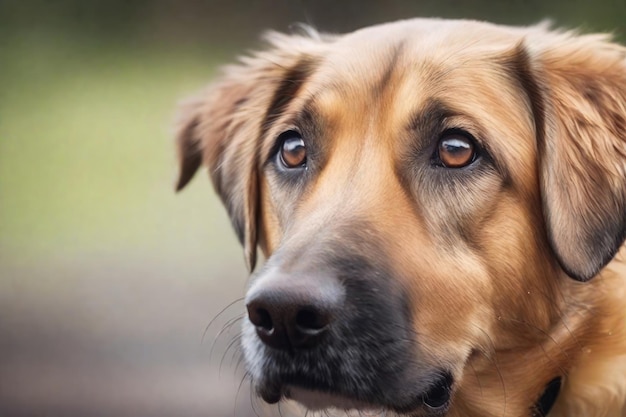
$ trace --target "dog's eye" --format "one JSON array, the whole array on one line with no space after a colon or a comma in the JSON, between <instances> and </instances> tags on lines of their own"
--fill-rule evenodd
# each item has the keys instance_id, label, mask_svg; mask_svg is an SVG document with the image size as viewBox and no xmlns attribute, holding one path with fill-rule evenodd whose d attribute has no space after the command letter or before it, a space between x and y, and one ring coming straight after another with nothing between
<instances>
[{"instance_id":1,"label":"dog's eye","mask_svg":"<svg viewBox=\"0 0 626 417\"><path fill-rule=\"evenodd\" d=\"M295 168L301 168L306 166L307 155L305 143L300 134L295 131L291 130L283 133L279 136L279 141L280 145L279 152L279 159L281 164L286 168L292 169Z\"/></svg>"},{"instance_id":2,"label":"dog's eye","mask_svg":"<svg viewBox=\"0 0 626 417\"><path fill-rule=\"evenodd\" d=\"M438 158L442 166L449 168L459 168L467 166L476 159L476 151L474 142L469 135L463 132L455 131L451 131L443 135L439 141L438 146Z\"/></svg>"}]
</instances>

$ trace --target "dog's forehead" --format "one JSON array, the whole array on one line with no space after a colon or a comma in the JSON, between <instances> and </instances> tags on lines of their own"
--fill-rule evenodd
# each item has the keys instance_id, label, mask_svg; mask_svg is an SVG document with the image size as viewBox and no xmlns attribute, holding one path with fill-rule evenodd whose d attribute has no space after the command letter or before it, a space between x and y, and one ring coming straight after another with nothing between
<instances>
[{"instance_id":1,"label":"dog's forehead","mask_svg":"<svg viewBox=\"0 0 626 417\"><path fill-rule=\"evenodd\" d=\"M415 102L435 96L448 96L455 100L454 95L476 95L472 89L478 87L486 93L496 93L511 82L507 61L523 41L523 37L534 30L507 27L472 21L455 21L415 19L366 28L343 36L329 44L308 82L303 94L314 97L318 103L327 103L322 108L331 109L336 107L333 102L340 105L348 103L355 109L361 107L370 108L373 102L380 102L382 97L397 102L419 104Z\"/></svg>"},{"instance_id":2,"label":"dog's forehead","mask_svg":"<svg viewBox=\"0 0 626 417\"><path fill-rule=\"evenodd\" d=\"M455 67L471 61L487 60L493 56L515 48L532 29L515 28L472 21L451 21L431 19L415 19L365 28L340 37L330 45L320 67L332 75L335 82L354 80L357 75L360 83L394 70L401 70L405 67L418 66L426 62L443 66Z\"/></svg>"}]
</instances>

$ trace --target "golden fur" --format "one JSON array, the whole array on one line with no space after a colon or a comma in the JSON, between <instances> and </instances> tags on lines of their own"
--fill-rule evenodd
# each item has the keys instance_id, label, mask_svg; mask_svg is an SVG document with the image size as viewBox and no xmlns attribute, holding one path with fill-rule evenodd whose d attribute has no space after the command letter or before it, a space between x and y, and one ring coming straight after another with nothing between
<instances>
[{"instance_id":1,"label":"golden fur","mask_svg":"<svg viewBox=\"0 0 626 417\"><path fill-rule=\"evenodd\" d=\"M448 417L527 416L550 379L562 375L564 384L550 417L625 417L626 408L626 248L617 253L624 240L626 208L626 49L604 36L551 31L544 27L512 28L476 22L417 19L368 28L342 36L269 34L270 48L225 69L223 77L182 108L178 140L181 171L178 188L184 187L202 163L206 164L245 249L248 265L254 269L257 244L268 259L278 247L312 241L341 240L341 229L357 219L373 226L363 232L384 246L399 284L413 301L415 331L421 334L416 353L427 362L449 365L457 381ZM494 161L486 172L438 179L407 153L430 122L445 128L461 127L480 140ZM265 166L277 136L297 123L322 138L319 146L325 159L316 177L289 190ZM409 134L406 125L410 123L418 134Z\"/></svg>"}]
</instances>

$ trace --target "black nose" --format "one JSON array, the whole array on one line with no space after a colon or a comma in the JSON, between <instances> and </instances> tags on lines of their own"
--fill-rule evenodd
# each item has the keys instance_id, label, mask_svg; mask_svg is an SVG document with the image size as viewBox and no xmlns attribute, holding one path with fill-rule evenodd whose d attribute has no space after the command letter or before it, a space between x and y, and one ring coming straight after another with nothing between
<instances>
[{"instance_id":1,"label":"black nose","mask_svg":"<svg viewBox=\"0 0 626 417\"><path fill-rule=\"evenodd\" d=\"M321 341L331 324L333 306L329 305L328 301L304 290L296 291L284 288L279 289L268 289L258 293L247 302L247 309L250 322L256 327L256 331L260 339L269 346L277 349L288 350L294 348L300 349L313 347Z\"/></svg>"}]
</instances>

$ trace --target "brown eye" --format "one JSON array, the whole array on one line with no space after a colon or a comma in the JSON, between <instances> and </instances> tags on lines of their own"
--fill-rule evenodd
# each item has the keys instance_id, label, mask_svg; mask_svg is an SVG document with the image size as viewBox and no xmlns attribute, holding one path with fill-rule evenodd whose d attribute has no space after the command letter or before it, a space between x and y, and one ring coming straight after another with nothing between
<instances>
[{"instance_id":1,"label":"brown eye","mask_svg":"<svg viewBox=\"0 0 626 417\"><path fill-rule=\"evenodd\" d=\"M280 146L279 153L280 161L285 168L300 168L305 166L307 158L306 149L304 141L298 132L292 131L288 131L284 133L278 138L282 142Z\"/></svg>"},{"instance_id":2,"label":"brown eye","mask_svg":"<svg viewBox=\"0 0 626 417\"><path fill-rule=\"evenodd\" d=\"M476 152L474 143L469 137L462 133L454 133L446 134L439 140L438 149L439 158L443 166L450 168L460 168L468 165L475 160Z\"/></svg>"}]
</instances>

